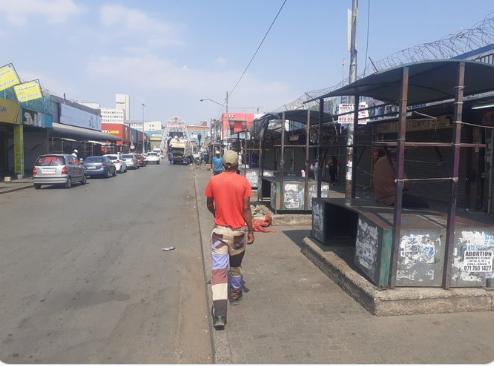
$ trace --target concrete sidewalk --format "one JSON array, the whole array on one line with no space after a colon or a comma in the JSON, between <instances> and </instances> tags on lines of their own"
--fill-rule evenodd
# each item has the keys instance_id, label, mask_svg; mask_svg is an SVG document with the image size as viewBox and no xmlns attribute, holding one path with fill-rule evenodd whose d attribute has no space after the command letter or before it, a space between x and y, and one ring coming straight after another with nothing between
<instances>
[{"instance_id":1,"label":"concrete sidewalk","mask_svg":"<svg viewBox=\"0 0 494 366\"><path fill-rule=\"evenodd\" d=\"M21 179L16 179L12 178L11 181L6 181L3 177L0 181L0 194L24 189L33 188L32 178L30 177L25 177Z\"/></svg>"},{"instance_id":2,"label":"concrete sidewalk","mask_svg":"<svg viewBox=\"0 0 494 366\"><path fill-rule=\"evenodd\" d=\"M492 311L439 314L401 315L389 317L375 317L331 280L302 253L305 238L309 237L310 225L271 226L277 233L256 233L256 242L247 248L242 270L245 281L244 299L238 306L228 308L228 322L224 331L217 331L211 327L216 363L245 363L249 364L338 363L425 363L430 364L453 363L487 363L494 360L494 318ZM208 290L208 300L210 304L211 251L210 234L213 222L213 218L206 208L204 190L211 173L204 168L195 170L198 209Z\"/></svg>"}]
</instances>

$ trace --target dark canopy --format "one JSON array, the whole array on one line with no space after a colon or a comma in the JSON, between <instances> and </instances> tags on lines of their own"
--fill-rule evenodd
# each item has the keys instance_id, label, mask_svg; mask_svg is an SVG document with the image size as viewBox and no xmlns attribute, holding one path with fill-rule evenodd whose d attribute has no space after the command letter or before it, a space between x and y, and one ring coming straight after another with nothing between
<instances>
[{"instance_id":1,"label":"dark canopy","mask_svg":"<svg viewBox=\"0 0 494 366\"><path fill-rule=\"evenodd\" d=\"M281 120L283 116L283 112L277 112L275 113L268 113L259 118L255 119L251 125L250 130L251 136L256 139L264 139L266 136L277 135L281 134L281 126L280 124L269 126L271 120ZM288 111L285 111L285 119L288 120L298 122L303 124L307 124L308 110L292 110ZM319 115L319 111L311 110L310 113L310 122L312 126L318 126L320 118ZM322 123L325 123L333 121L333 116L327 113L323 113Z\"/></svg>"},{"instance_id":2,"label":"dark canopy","mask_svg":"<svg viewBox=\"0 0 494 366\"><path fill-rule=\"evenodd\" d=\"M53 127L49 132L49 137L70 138L81 141L89 140L104 141L110 141L112 142L121 141L120 137L101 132L101 131L92 130L69 125L66 125L54 122Z\"/></svg>"},{"instance_id":3,"label":"dark canopy","mask_svg":"<svg viewBox=\"0 0 494 366\"><path fill-rule=\"evenodd\" d=\"M430 61L408 64L378 72L339 89L308 101L305 103L322 98L353 95L370 97L380 101L397 102L400 97L402 73L403 68L409 67L408 105L414 105L450 99L454 98L455 88L457 82L458 66L461 62L465 62L465 79L464 96L486 92L494 90L494 66L476 61L448 60Z\"/></svg>"}]
</instances>

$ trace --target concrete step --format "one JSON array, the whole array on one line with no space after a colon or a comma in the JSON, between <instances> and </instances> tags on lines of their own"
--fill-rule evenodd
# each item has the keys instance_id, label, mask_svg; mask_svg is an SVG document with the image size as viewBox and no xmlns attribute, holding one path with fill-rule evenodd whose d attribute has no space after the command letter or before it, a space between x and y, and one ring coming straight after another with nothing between
<instances>
[{"instance_id":1,"label":"concrete step","mask_svg":"<svg viewBox=\"0 0 494 366\"><path fill-rule=\"evenodd\" d=\"M353 261L352 248L333 248L323 245L314 238L306 237L301 244L301 252L310 260L325 274L367 310L374 315L379 316L409 315L420 314L445 313L488 311L494 311L494 288L457 288L446 290L439 288L425 288L397 287L393 289L382 290L376 287L359 272L358 268L352 265Z\"/></svg>"}]
</instances>

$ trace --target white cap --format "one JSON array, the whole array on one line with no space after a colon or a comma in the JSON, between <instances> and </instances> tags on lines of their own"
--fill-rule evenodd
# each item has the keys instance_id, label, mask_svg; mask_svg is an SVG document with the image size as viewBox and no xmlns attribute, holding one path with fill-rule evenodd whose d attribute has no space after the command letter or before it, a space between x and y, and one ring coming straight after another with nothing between
<instances>
[{"instance_id":1,"label":"white cap","mask_svg":"<svg viewBox=\"0 0 494 366\"><path fill-rule=\"evenodd\" d=\"M218 150L216 150L215 154L220 154L220 151Z\"/></svg>"},{"instance_id":2,"label":"white cap","mask_svg":"<svg viewBox=\"0 0 494 366\"><path fill-rule=\"evenodd\" d=\"M76 149L73 150L75 151L73 152L78 153L78 150Z\"/></svg>"}]
</instances>

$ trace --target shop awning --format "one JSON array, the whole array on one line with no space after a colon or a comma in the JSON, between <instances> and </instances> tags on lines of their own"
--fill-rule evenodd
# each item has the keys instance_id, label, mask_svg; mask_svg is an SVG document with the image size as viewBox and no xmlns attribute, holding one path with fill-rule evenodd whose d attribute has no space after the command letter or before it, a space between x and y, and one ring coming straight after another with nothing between
<instances>
[{"instance_id":1,"label":"shop awning","mask_svg":"<svg viewBox=\"0 0 494 366\"><path fill-rule=\"evenodd\" d=\"M370 97L382 101L397 103L400 97L402 74L403 68L408 67L409 72L408 89L408 105L413 105L453 99L457 82L458 66L460 62L465 62L465 79L464 96L479 94L493 90L494 66L476 61L452 60L440 60L406 64L370 75L329 93L307 101L305 103L323 98L342 96L361 96Z\"/></svg>"},{"instance_id":2,"label":"shop awning","mask_svg":"<svg viewBox=\"0 0 494 366\"><path fill-rule=\"evenodd\" d=\"M80 141L87 141L91 140L102 141L107 141L114 142L121 141L120 137L93 130L78 127L57 123L53 122L53 128L49 132L49 136L53 138L71 138Z\"/></svg>"}]
</instances>

